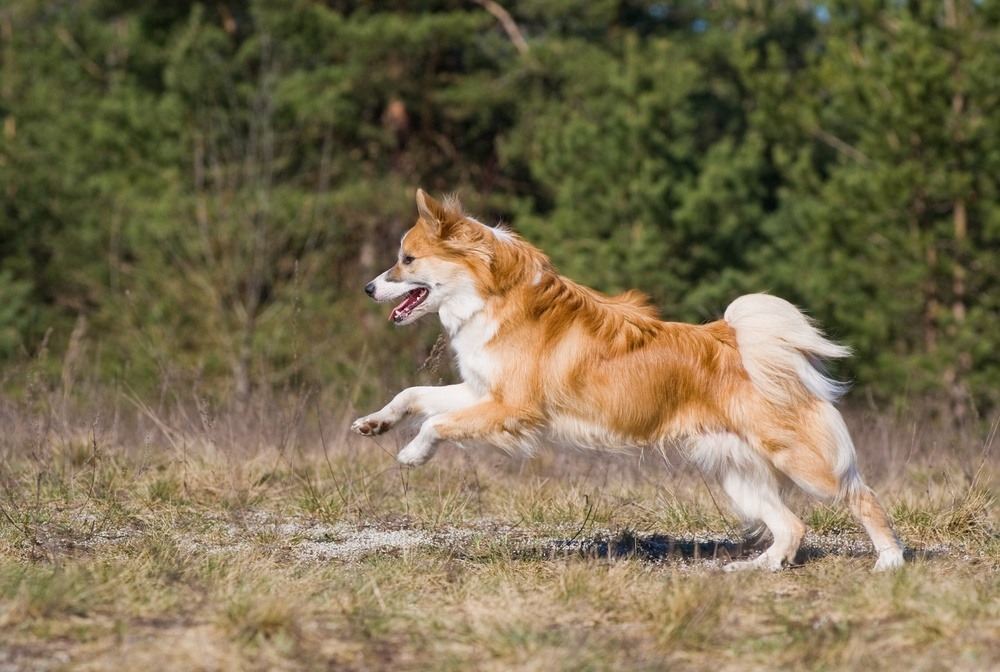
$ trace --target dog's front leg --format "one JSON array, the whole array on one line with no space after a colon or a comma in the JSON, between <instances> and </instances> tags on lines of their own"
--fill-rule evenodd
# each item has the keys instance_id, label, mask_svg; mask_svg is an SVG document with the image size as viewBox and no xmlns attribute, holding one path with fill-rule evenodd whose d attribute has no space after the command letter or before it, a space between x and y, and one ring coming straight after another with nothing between
<instances>
[{"instance_id":1,"label":"dog's front leg","mask_svg":"<svg viewBox=\"0 0 1000 672\"><path fill-rule=\"evenodd\" d=\"M454 385L413 387L401 392L382 409L370 415L359 418L352 423L351 429L360 434L368 436L375 436L386 432L408 414L422 414L431 415L462 408L476 403L479 397L464 383Z\"/></svg>"},{"instance_id":2,"label":"dog's front leg","mask_svg":"<svg viewBox=\"0 0 1000 672\"><path fill-rule=\"evenodd\" d=\"M511 407L488 398L470 406L436 415L426 420L415 438L400 451L397 457L400 463L410 466L419 466L427 462L434 454L441 441L470 441L488 443L513 450L520 440L536 423Z\"/></svg>"}]
</instances>

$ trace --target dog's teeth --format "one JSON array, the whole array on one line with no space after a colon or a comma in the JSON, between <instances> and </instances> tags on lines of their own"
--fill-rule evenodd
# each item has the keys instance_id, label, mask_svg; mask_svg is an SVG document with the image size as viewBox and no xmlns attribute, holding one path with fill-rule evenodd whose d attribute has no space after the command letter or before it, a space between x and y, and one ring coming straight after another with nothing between
<instances>
[{"instance_id":1,"label":"dog's teeth","mask_svg":"<svg viewBox=\"0 0 1000 672\"><path fill-rule=\"evenodd\" d=\"M417 288L409 292L401 303L390 313L389 320L397 323L409 317L415 307L425 300L429 292L424 288Z\"/></svg>"}]
</instances>

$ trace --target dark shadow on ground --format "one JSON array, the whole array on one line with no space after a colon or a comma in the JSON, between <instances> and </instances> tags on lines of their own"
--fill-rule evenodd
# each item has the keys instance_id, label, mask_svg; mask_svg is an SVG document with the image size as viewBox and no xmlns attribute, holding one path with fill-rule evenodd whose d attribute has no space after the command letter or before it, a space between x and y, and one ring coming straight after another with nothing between
<instances>
[{"instance_id":1,"label":"dark shadow on ground","mask_svg":"<svg viewBox=\"0 0 1000 672\"><path fill-rule=\"evenodd\" d=\"M759 547L745 540L683 538L657 534L641 535L626 532L610 537L583 537L572 539L549 539L534 547L524 549L530 554L538 554L549 557L579 556L597 559L610 559L629 558L654 563L675 561L694 562L708 560L727 562L742 557L746 554L755 555Z\"/></svg>"},{"instance_id":2,"label":"dark shadow on ground","mask_svg":"<svg viewBox=\"0 0 1000 672\"><path fill-rule=\"evenodd\" d=\"M657 534L643 535L626 532L610 537L583 537L571 539L552 539L524 548L526 556L558 557L577 556L598 559L630 558L652 563L679 561L687 563L705 561L717 561L721 564L755 557L769 545L771 539L712 539L670 536ZM868 539L851 535L830 535L822 537L807 538L796 555L796 566L828 557L875 559L875 553ZM916 558L932 559L940 555L947 555L947 549L919 549L906 549L905 557L908 562Z\"/></svg>"},{"instance_id":3,"label":"dark shadow on ground","mask_svg":"<svg viewBox=\"0 0 1000 672\"><path fill-rule=\"evenodd\" d=\"M744 538L734 531L729 535L698 534L670 535L624 530L594 530L570 537L537 536L524 529L495 529L484 537L485 547L478 544L451 547L450 554L467 560L491 562L501 559L531 561L577 558L604 560L630 559L652 564L667 564L704 565L720 569L730 562L755 558L771 544L771 537L766 533L756 536L751 532ZM808 532L791 567L801 567L828 557L876 563L877 555L869 539L864 534L851 531L833 531L823 534ZM905 562L951 560L961 551L961 545L939 544L904 548Z\"/></svg>"}]
</instances>

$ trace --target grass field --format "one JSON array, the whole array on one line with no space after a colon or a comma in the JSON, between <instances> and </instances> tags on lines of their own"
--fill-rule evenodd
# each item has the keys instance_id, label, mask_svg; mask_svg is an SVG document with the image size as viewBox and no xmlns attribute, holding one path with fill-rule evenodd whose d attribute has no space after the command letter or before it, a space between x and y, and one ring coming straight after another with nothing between
<instances>
[{"instance_id":1,"label":"grass field","mask_svg":"<svg viewBox=\"0 0 1000 672\"><path fill-rule=\"evenodd\" d=\"M393 460L401 435L366 440L346 433L352 414L334 403L298 397L254 401L248 410L216 409L194 399L149 406L128 395L91 395L86 404L56 394L18 401L0 398L0 488L0 670L116 669L253 670L291 669L578 670L628 669L985 670L1000 668L1000 546L997 498L1000 478L992 428L960 433L867 411L849 414L864 473L888 507L908 548L908 565L890 576L869 573L875 559L866 538L843 508L797 504L810 529L798 566L779 573L722 574L720 567L730 557L755 551L739 544L740 532L720 493L678 456L653 454L600 458L576 453L546 454L530 459L447 449L421 470L402 469Z\"/></svg>"}]
</instances>

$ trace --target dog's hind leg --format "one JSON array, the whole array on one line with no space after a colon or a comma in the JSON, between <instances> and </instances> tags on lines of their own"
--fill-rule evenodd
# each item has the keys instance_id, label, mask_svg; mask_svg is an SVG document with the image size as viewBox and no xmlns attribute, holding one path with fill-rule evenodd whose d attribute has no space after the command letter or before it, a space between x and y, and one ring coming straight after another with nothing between
<instances>
[{"instance_id":1,"label":"dog's hind leg","mask_svg":"<svg viewBox=\"0 0 1000 672\"><path fill-rule=\"evenodd\" d=\"M904 561L903 544L893 528L890 518L877 499L873 491L863 482L856 465L856 455L851 438L841 415L832 405L827 405L824 409L823 419L836 443L846 443L850 449L842 449L842 454L846 454L845 464L840 464L840 492L852 513L863 525L879 555L873 571L887 571L901 567Z\"/></svg>"},{"instance_id":2,"label":"dog's hind leg","mask_svg":"<svg viewBox=\"0 0 1000 672\"><path fill-rule=\"evenodd\" d=\"M368 436L374 436L386 432L407 415L414 414L432 415L462 408L476 403L479 399L467 384L463 383L457 385L412 387L402 391L382 409L374 413L355 420L351 426L352 431Z\"/></svg>"},{"instance_id":3,"label":"dog's hind leg","mask_svg":"<svg viewBox=\"0 0 1000 672\"><path fill-rule=\"evenodd\" d=\"M878 555L874 571L892 570L903 564L903 545L895 533L888 515L879 503L871 489L866 486L857 470L854 447L841 416L832 405L824 404L814 417L808 433L801 434L799 442L774 454L772 458L774 466L801 488L818 499L829 502L843 499L853 514L862 524L870 537Z\"/></svg>"},{"instance_id":4,"label":"dog's hind leg","mask_svg":"<svg viewBox=\"0 0 1000 672\"><path fill-rule=\"evenodd\" d=\"M873 571L884 571L897 568L903 564L903 546L893 529L890 519L870 488L866 485L853 467L840 483L830 468L819 455L798 453L791 459L775 459L776 466L794 482L808 492L822 501L831 502L843 498L853 515L861 522L879 555Z\"/></svg>"},{"instance_id":5,"label":"dog's hind leg","mask_svg":"<svg viewBox=\"0 0 1000 672\"><path fill-rule=\"evenodd\" d=\"M724 491L728 496L735 511L747 527L764 525L773 537L772 544L760 555L752 560L732 562L725 567L726 571L754 569L779 570L784 562L792 563L805 532L805 526L784 503L782 496L783 480L763 456L735 434L726 433L697 437L693 442L692 458L702 467L718 476Z\"/></svg>"},{"instance_id":6,"label":"dog's hind leg","mask_svg":"<svg viewBox=\"0 0 1000 672\"><path fill-rule=\"evenodd\" d=\"M878 558L873 570L877 572L893 570L901 566L904 562L903 545L893 529L890 518L876 498L872 490L859 480L847 494L846 501L852 513L861 522L871 539L878 554Z\"/></svg>"},{"instance_id":7,"label":"dog's hind leg","mask_svg":"<svg viewBox=\"0 0 1000 672\"><path fill-rule=\"evenodd\" d=\"M737 513L747 521L761 521L771 533L774 541L760 556L748 561L735 561L725 566L726 571L753 569L779 570L783 563L793 563L806 527L782 500L780 479L762 463L761 469L749 470L733 468L723 473L720 480Z\"/></svg>"}]
</instances>

